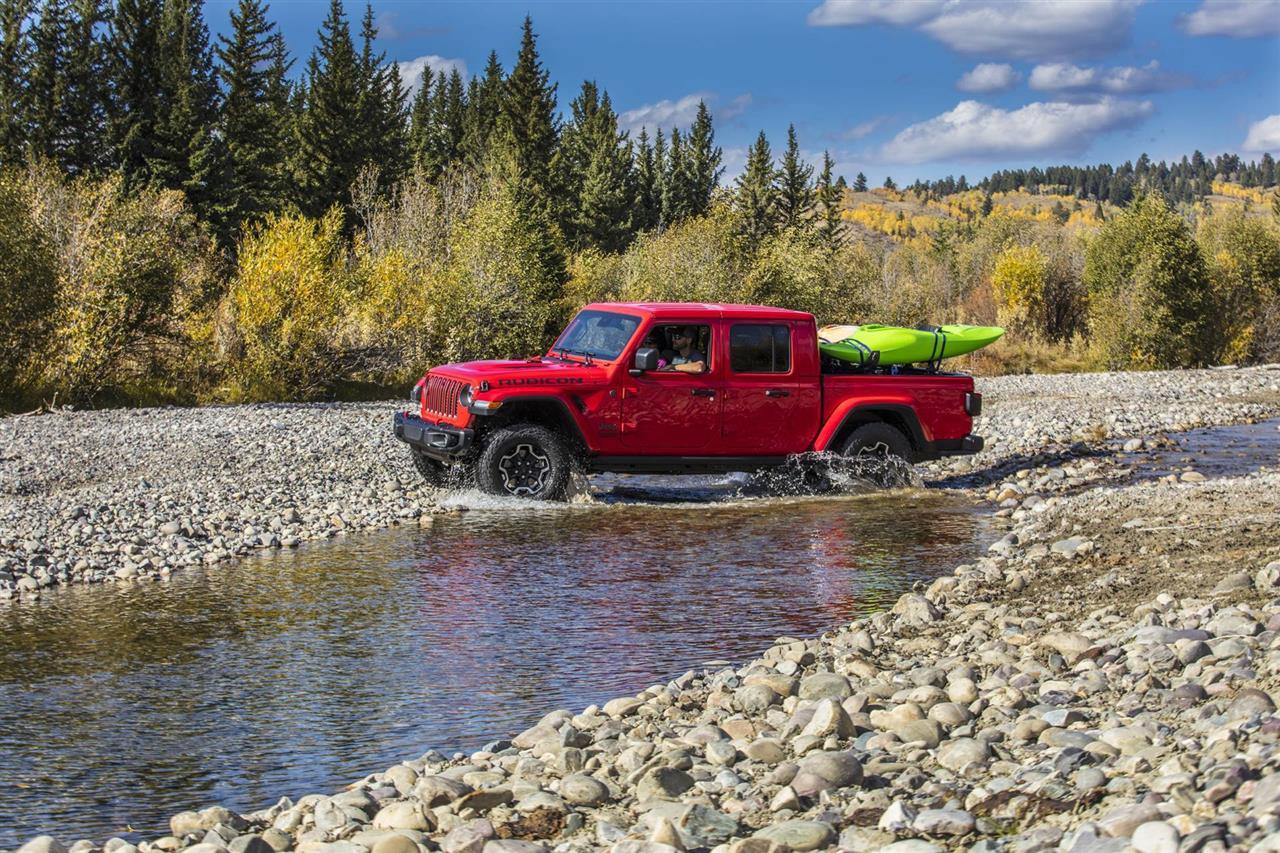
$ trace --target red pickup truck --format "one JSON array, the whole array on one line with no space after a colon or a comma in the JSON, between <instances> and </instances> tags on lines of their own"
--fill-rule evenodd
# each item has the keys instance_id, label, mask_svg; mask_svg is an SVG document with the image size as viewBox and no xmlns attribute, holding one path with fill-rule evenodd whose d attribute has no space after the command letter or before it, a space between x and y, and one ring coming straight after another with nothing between
<instances>
[{"instance_id":1,"label":"red pickup truck","mask_svg":"<svg viewBox=\"0 0 1280 853\"><path fill-rule=\"evenodd\" d=\"M413 410L395 413L394 434L408 444L418 470L433 484L445 483L450 465L472 467L478 487L489 493L541 499L563 499L573 470L660 473L752 471L783 464L789 456L811 451L898 456L911 462L981 450L984 441L970 432L982 405L970 376L918 369L858 367L820 357L815 319L808 313L747 305L664 303L597 303L581 309L546 355L520 360L475 361L432 368L412 391Z\"/></svg>"}]
</instances>

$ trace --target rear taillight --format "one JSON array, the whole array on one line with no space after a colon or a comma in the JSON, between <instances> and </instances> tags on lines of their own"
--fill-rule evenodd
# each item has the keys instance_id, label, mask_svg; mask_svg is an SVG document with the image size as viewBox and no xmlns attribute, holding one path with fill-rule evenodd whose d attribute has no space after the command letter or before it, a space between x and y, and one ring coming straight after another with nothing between
<instances>
[{"instance_id":1,"label":"rear taillight","mask_svg":"<svg viewBox=\"0 0 1280 853\"><path fill-rule=\"evenodd\" d=\"M965 396L965 402L964 406L966 414L972 417L980 416L982 412L982 395L977 392L968 392Z\"/></svg>"}]
</instances>

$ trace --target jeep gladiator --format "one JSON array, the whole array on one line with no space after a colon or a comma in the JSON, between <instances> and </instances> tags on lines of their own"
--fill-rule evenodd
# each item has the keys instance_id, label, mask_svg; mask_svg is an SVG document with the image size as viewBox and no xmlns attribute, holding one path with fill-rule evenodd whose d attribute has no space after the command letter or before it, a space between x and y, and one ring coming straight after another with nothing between
<instances>
[{"instance_id":1,"label":"jeep gladiator","mask_svg":"<svg viewBox=\"0 0 1280 853\"><path fill-rule=\"evenodd\" d=\"M521 360L478 361L433 367L412 390L413 409L395 413L394 434L409 445L416 467L432 484L443 484L452 465L473 469L477 485L485 492L546 500L565 497L573 470L679 474L758 470L783 464L791 456L812 451L900 457L910 462L979 451L984 441L970 432L982 405L971 376L928 369L855 367L821 357L813 314L749 305L662 303L596 303L582 308L546 354Z\"/></svg>"}]
</instances>

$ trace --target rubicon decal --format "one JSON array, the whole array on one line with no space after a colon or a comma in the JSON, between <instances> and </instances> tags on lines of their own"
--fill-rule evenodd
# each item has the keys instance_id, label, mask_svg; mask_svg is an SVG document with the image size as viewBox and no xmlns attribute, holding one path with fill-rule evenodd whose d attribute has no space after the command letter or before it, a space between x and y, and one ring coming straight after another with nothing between
<instances>
[{"instance_id":1,"label":"rubicon decal","mask_svg":"<svg viewBox=\"0 0 1280 853\"><path fill-rule=\"evenodd\" d=\"M495 380L498 386L528 386L551 385L572 385L583 384L585 380L580 377L545 377L543 378L523 378L501 379Z\"/></svg>"}]
</instances>

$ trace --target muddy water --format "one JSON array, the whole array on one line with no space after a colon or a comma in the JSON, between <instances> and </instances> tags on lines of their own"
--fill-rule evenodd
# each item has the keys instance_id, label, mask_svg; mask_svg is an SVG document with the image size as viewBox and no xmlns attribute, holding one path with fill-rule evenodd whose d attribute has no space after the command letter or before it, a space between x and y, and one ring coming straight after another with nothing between
<instances>
[{"instance_id":1,"label":"muddy water","mask_svg":"<svg viewBox=\"0 0 1280 853\"><path fill-rule=\"evenodd\" d=\"M271 805L279 796L324 791L423 752L473 749L528 725L549 709L581 707L667 680L712 659L744 660L781 635L808 635L890 603L916 580L930 579L972 556L986 536L984 523L965 499L922 489L819 499L738 500L739 480L697 481L685 492L662 481L619 477L598 480L593 501L533 511L462 494L451 501L472 511L438 519L433 527L358 536L132 587L57 591L36 604L0 609L0 848L12 848L41 831L65 840L162 833L169 814L218 803L243 811Z\"/></svg>"}]
</instances>

